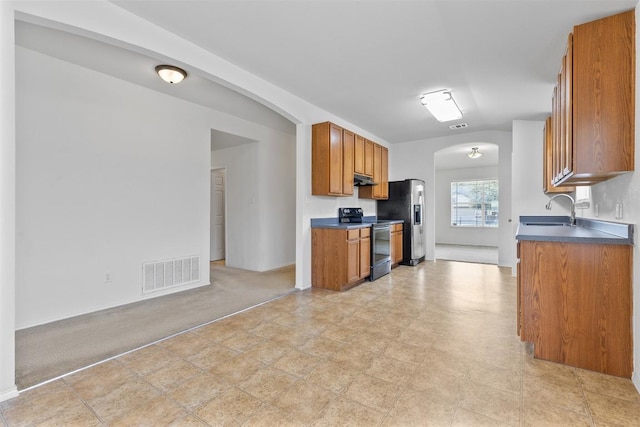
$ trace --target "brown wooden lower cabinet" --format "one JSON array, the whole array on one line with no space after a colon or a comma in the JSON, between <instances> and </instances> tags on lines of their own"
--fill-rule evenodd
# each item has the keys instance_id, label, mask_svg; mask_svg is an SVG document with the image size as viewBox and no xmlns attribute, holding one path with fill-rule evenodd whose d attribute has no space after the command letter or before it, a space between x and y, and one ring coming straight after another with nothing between
<instances>
[{"instance_id":1,"label":"brown wooden lower cabinet","mask_svg":"<svg viewBox=\"0 0 640 427\"><path fill-rule=\"evenodd\" d=\"M518 241L518 318L517 322L521 340L534 343L534 357L630 379L632 372L632 291L631 287L632 269L632 245L622 245L529 241Z\"/></svg>"},{"instance_id":2,"label":"brown wooden lower cabinet","mask_svg":"<svg viewBox=\"0 0 640 427\"><path fill-rule=\"evenodd\" d=\"M332 290L343 291L360 283L369 276L370 264L370 227L348 229L335 228L312 228L312 286Z\"/></svg>"}]
</instances>

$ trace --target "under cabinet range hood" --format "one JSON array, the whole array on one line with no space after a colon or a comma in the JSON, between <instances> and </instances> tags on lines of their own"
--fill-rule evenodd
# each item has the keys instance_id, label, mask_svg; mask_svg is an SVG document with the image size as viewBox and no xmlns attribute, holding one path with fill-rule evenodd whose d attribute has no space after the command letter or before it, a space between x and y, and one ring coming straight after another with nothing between
<instances>
[{"instance_id":1,"label":"under cabinet range hood","mask_svg":"<svg viewBox=\"0 0 640 427\"><path fill-rule=\"evenodd\" d=\"M354 174L354 186L369 186L378 185L372 179L372 178L367 176L358 174Z\"/></svg>"}]
</instances>

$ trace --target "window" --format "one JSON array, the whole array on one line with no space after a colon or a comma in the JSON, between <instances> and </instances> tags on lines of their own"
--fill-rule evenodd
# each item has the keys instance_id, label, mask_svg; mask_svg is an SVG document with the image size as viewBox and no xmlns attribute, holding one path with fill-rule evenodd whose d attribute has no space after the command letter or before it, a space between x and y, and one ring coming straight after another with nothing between
<instances>
[{"instance_id":1,"label":"window","mask_svg":"<svg viewBox=\"0 0 640 427\"><path fill-rule=\"evenodd\" d=\"M456 181L451 183L451 225L461 227L498 227L498 180L492 179L490 180Z\"/></svg>"}]
</instances>

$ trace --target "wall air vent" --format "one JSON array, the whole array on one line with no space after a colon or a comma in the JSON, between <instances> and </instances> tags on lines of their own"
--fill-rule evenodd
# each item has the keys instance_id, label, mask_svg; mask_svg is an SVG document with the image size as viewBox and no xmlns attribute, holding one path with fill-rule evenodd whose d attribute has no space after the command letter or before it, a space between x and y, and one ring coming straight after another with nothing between
<instances>
[{"instance_id":1,"label":"wall air vent","mask_svg":"<svg viewBox=\"0 0 640 427\"><path fill-rule=\"evenodd\" d=\"M199 281L200 277L200 256L192 256L190 257L164 260L160 261L144 262L142 266L142 281L143 293L155 292L169 288L193 283Z\"/></svg>"},{"instance_id":2,"label":"wall air vent","mask_svg":"<svg viewBox=\"0 0 640 427\"><path fill-rule=\"evenodd\" d=\"M449 128L453 130L462 129L462 128L466 128L469 126L465 123L460 123L458 124L450 125Z\"/></svg>"}]
</instances>

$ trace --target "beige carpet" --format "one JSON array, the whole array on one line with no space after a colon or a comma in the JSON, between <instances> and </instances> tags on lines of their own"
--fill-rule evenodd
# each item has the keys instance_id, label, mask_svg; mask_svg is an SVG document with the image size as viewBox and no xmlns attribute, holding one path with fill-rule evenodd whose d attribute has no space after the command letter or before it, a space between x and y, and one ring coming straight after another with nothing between
<instances>
[{"instance_id":1,"label":"beige carpet","mask_svg":"<svg viewBox=\"0 0 640 427\"><path fill-rule=\"evenodd\" d=\"M295 265L261 273L227 267L218 263L211 263L211 273L212 285L97 312L22 330L16 332L16 385L21 390L142 346L295 291Z\"/></svg>"}]
</instances>

